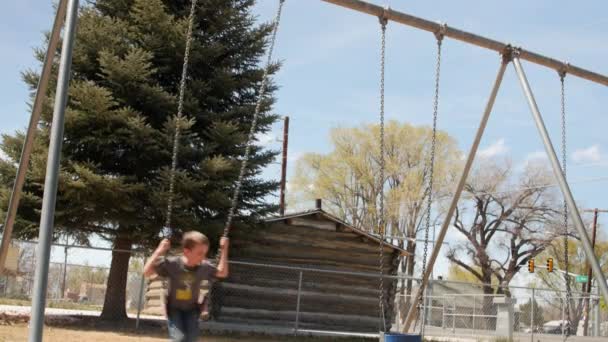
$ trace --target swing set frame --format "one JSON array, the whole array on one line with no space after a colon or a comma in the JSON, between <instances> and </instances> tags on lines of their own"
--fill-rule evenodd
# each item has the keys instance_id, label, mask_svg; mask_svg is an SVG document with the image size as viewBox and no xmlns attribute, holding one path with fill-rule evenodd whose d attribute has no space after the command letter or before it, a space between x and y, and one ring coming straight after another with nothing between
<instances>
[{"instance_id":1,"label":"swing set frame","mask_svg":"<svg viewBox=\"0 0 608 342\"><path fill-rule=\"evenodd\" d=\"M508 64L512 62L552 167L555 176L573 219L574 225L580 237L586 257L598 280L599 287L605 300L608 301L608 285L597 258L566 179L524 71L521 62L523 60L555 70L560 74L567 74L579 77L608 87L608 76L578 67L549 57L478 35L380 6L361 0L320 0L325 2L432 33L440 33L447 37L498 52L502 57L499 69L459 180L444 221L438 234L420 287L417 291L414 303L418 302L422 296L444 240L450 223L477 152L505 72ZM78 0L60 0L50 37L41 75L33 105L30 121L4 226L4 232L0 249L0 275L3 270L9 244L36 130L39 120L61 31L64 27L63 44L54 109L41 219L38 256L39 260L36 267L36 278L32 303L32 315L29 342L41 342L47 280L56 196L61 146L73 47L78 13ZM408 313L403 331L407 332L418 315L419 306L413 305Z\"/></svg>"},{"instance_id":2,"label":"swing set frame","mask_svg":"<svg viewBox=\"0 0 608 342\"><path fill-rule=\"evenodd\" d=\"M502 55L502 61L494 84L463 169L445 218L436 239L436 244L431 254L427 268L422 277L422 282L416 294L413 302L417 303L422 296L427 285L433 268L442 246L449 226L476 155L506 69L509 63L512 62L546 152L549 157L553 172L573 219L574 225L580 237L586 257L594 273L598 274L598 283L604 299L608 301L608 285L592 246L590 239L588 235L556 153L521 63L522 59L554 70L561 74L570 74L608 87L608 77L549 57L478 35L433 22L385 7L378 6L361 0L321 0L323 1L398 23L436 34L441 33L446 37L498 52ZM403 331L408 332L419 314L419 309L418 305L412 305L407 315Z\"/></svg>"}]
</instances>

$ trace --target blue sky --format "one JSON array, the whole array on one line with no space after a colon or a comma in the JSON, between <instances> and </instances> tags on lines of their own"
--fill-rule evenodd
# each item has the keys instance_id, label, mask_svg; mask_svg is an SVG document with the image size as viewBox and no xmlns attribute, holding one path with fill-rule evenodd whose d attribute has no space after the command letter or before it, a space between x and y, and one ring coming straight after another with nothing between
<instances>
[{"instance_id":1,"label":"blue sky","mask_svg":"<svg viewBox=\"0 0 608 342\"><path fill-rule=\"evenodd\" d=\"M329 152L328 133L331 128L341 125L355 125L377 121L379 97L379 24L376 18L316 0L287 0L274 58L284 60L284 66L275 79L279 85L277 112L291 117L290 148L290 174L298 156L305 152ZM388 4L395 9L526 48L607 75L608 45L605 38L608 33L608 3L598 0L581 2L529 1L476 1L472 0L398 1L370 1L380 5ZM572 191L579 202L588 207L608 208L608 200L601 189L608 188L608 181L575 182L604 175L608 167L608 138L604 132L608 122L605 110L608 100L608 88L569 76L566 81L569 149L569 179L573 180ZM3 76L0 80L0 133L9 133L25 127L28 121L27 90L20 78L21 70L40 67L33 57L32 49L42 41L42 31L50 29L54 11L50 0L21 0L0 2L0 72ZM456 138L461 149L468 150L499 65L499 58L496 53L448 39L444 42L439 127ZM390 22L387 33L386 118L427 125L431 122L435 49L435 40L432 34ZM543 155L544 151L511 65L507 73L481 146L483 154L509 157L518 164ZM559 80L556 72L525 62L524 67L554 143L559 143ZM260 21L270 21L274 15L278 0L260 0L254 9ZM279 149L280 123L266 139L270 147ZM266 169L265 177L278 178L280 168L276 165Z\"/></svg>"}]
</instances>

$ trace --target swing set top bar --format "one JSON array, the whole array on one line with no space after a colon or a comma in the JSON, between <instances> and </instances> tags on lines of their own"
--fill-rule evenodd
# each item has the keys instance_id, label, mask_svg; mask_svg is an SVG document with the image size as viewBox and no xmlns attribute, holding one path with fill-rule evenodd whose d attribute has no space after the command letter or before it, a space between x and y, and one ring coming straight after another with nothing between
<instances>
[{"instance_id":1,"label":"swing set top bar","mask_svg":"<svg viewBox=\"0 0 608 342\"><path fill-rule=\"evenodd\" d=\"M322 1L379 17L433 33L443 33L444 36L498 52L502 53L510 48L510 45L491 39L444 25L387 8L383 7L360 0L322 0ZM519 49L519 58L554 70L560 73L567 73L608 87L608 77L573 65L523 49Z\"/></svg>"}]
</instances>

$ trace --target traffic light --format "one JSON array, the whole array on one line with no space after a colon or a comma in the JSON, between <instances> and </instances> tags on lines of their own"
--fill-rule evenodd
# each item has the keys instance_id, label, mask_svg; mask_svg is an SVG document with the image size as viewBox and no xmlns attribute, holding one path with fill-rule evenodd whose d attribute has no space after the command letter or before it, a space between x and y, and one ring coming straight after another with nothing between
<instances>
[{"instance_id":1,"label":"traffic light","mask_svg":"<svg viewBox=\"0 0 608 342\"><path fill-rule=\"evenodd\" d=\"M547 261L547 268L548 272L553 272L553 258L549 258Z\"/></svg>"},{"instance_id":2,"label":"traffic light","mask_svg":"<svg viewBox=\"0 0 608 342\"><path fill-rule=\"evenodd\" d=\"M528 268L530 273L534 273L534 259L530 259L528 263Z\"/></svg>"}]
</instances>

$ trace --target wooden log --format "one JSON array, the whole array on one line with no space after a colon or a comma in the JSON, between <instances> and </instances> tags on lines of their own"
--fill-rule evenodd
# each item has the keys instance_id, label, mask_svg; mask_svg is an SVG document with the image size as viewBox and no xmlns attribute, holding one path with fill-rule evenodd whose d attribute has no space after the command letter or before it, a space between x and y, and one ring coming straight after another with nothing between
<instances>
[{"instance_id":1,"label":"wooden log","mask_svg":"<svg viewBox=\"0 0 608 342\"><path fill-rule=\"evenodd\" d=\"M364 243L359 236L355 236L349 241L335 241L332 236L318 237L313 239L303 234L290 234L286 235L280 234L275 234L271 232L263 232L253 236L246 240L235 241L236 246L240 247L254 244L258 244L264 246L276 246L280 245L291 246L296 246L312 248L318 248L333 249L343 251L348 251L352 254L378 254L378 243ZM392 253L393 249L387 245L384 250L388 253Z\"/></svg>"},{"instance_id":2,"label":"wooden log","mask_svg":"<svg viewBox=\"0 0 608 342\"><path fill-rule=\"evenodd\" d=\"M308 287L333 285L345 287L358 287L372 289L378 289L379 279L374 273L373 276L365 276L346 274L339 274L326 272L310 271L302 271L304 286ZM251 267L240 265L234 265L231 270L231 274L228 280L231 282L254 283L259 282L275 281L279 280L291 285L297 289L299 277L299 271L285 270L275 270L270 268L260 267L253 270Z\"/></svg>"},{"instance_id":3,"label":"wooden log","mask_svg":"<svg viewBox=\"0 0 608 342\"><path fill-rule=\"evenodd\" d=\"M317 321L315 322L299 322L298 326L300 330L334 331L344 331L364 333L378 333L379 322L373 323L363 323L359 322L356 324L339 324L332 322ZM222 317L219 321L224 323L237 324L247 326L253 326L257 327L266 326L270 327L293 328L295 327L295 320L288 320L289 316L282 320L260 319L252 317L247 317L243 318L231 316L232 317Z\"/></svg>"},{"instance_id":4,"label":"wooden log","mask_svg":"<svg viewBox=\"0 0 608 342\"><path fill-rule=\"evenodd\" d=\"M314 250L306 248L299 248L275 247L271 248L258 246L250 246L240 250L237 259L252 259L254 258L271 261L275 263L286 264L304 264L313 265L317 267L325 267L329 266L341 269L358 269L370 271L377 270L379 266L378 262L377 255L363 255L355 256L330 250ZM385 268L390 267L390 260L385 260Z\"/></svg>"},{"instance_id":5,"label":"wooden log","mask_svg":"<svg viewBox=\"0 0 608 342\"><path fill-rule=\"evenodd\" d=\"M348 285L348 282L344 282L344 285L335 283L331 281L324 281L318 278L311 279L309 278L303 281L303 289L310 291L316 291L328 293L339 293L362 296L378 296L379 291L376 280L375 284L366 283L362 286L352 283L354 285ZM275 278L257 277L244 276L240 274L234 274L226 283L230 283L271 288L298 290L298 281L294 279L284 280L279 277Z\"/></svg>"},{"instance_id":6,"label":"wooden log","mask_svg":"<svg viewBox=\"0 0 608 342\"><path fill-rule=\"evenodd\" d=\"M221 291L222 305L227 306L235 306L248 309L285 310L290 310L295 309L297 301L297 290L277 289L224 283ZM370 314L378 317L378 298L375 296L358 296L346 295L338 293L325 293L321 292L301 291L301 308L304 310L320 312L345 314L350 313L356 313L361 315Z\"/></svg>"},{"instance_id":7,"label":"wooden log","mask_svg":"<svg viewBox=\"0 0 608 342\"><path fill-rule=\"evenodd\" d=\"M357 272L373 274L378 272L379 265L371 262L365 265L355 264L349 261L336 261L323 258L317 258L313 256L304 256L300 258L288 257L284 254L279 254L272 256L255 253L251 253L247 258L243 257L235 258L235 260L241 261L245 261L253 263L282 265L307 268L311 269L318 268L328 270L332 269L337 270L353 272Z\"/></svg>"},{"instance_id":8,"label":"wooden log","mask_svg":"<svg viewBox=\"0 0 608 342\"><path fill-rule=\"evenodd\" d=\"M354 327L359 326L373 326L378 327L378 317L341 314L328 314L322 313L301 311L299 314L299 320L304 324L308 323L319 324L330 326L335 325L350 326ZM279 322L287 322L292 323L295 319L296 311L274 311L254 309L247 309L231 307L223 307L220 321L228 321L236 319L243 319L250 320L254 319L263 320L269 320Z\"/></svg>"},{"instance_id":9,"label":"wooden log","mask_svg":"<svg viewBox=\"0 0 608 342\"><path fill-rule=\"evenodd\" d=\"M258 229L253 234L241 239L236 239L232 242L238 246L241 244L257 243L257 242L268 245L274 245L282 243L291 243L330 248L355 248L356 253L366 251L370 253L374 253L378 251L378 242L367 238L363 235L357 233L346 231L323 231L302 227L291 226L279 223L275 223L270 226ZM395 249L386 244L384 248L387 253L392 253Z\"/></svg>"}]
</instances>

